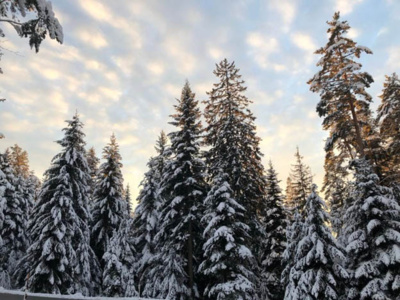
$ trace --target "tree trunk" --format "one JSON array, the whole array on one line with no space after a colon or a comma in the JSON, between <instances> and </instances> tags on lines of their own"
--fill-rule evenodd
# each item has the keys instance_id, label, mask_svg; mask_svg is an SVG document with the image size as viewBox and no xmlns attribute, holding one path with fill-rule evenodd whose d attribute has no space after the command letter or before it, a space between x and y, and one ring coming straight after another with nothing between
<instances>
[{"instance_id":1,"label":"tree trunk","mask_svg":"<svg viewBox=\"0 0 400 300\"><path fill-rule=\"evenodd\" d=\"M193 266L193 237L192 226L192 222L193 221L189 220L189 230L188 249L188 271L189 279L190 295L190 299L193 300L194 300L194 285Z\"/></svg>"}]
</instances>

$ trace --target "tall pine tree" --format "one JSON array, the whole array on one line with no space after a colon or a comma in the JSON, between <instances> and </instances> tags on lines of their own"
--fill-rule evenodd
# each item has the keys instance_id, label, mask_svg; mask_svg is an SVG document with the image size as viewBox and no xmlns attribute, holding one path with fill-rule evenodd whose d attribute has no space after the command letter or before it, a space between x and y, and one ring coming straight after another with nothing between
<instances>
[{"instance_id":1,"label":"tall pine tree","mask_svg":"<svg viewBox=\"0 0 400 300\"><path fill-rule=\"evenodd\" d=\"M128 217L127 206L123 197L123 178L121 170L122 166L121 157L116 139L113 133L110 139L110 143L103 149L103 158L106 161L100 166L94 192L94 198L92 208L91 244L102 266L104 267L106 263L102 257L107 250L114 232L118 230L122 221Z\"/></svg>"},{"instance_id":2,"label":"tall pine tree","mask_svg":"<svg viewBox=\"0 0 400 300\"><path fill-rule=\"evenodd\" d=\"M173 120L171 124L177 127L177 131L170 133L172 158L165 167L160 190L164 199L160 209L160 228L155 240L159 248L157 255L161 263L154 271L161 284L154 289L158 290L157 296L162 298L169 297L176 299L193 299L198 294L194 278L198 262L195 257L195 249L201 245L200 236L200 220L202 212L202 203L205 192L205 166L200 157L200 137L201 133L200 112L198 105L187 81L182 90L181 98L175 108L177 113L172 116Z\"/></svg>"},{"instance_id":3,"label":"tall pine tree","mask_svg":"<svg viewBox=\"0 0 400 300\"><path fill-rule=\"evenodd\" d=\"M346 225L344 230L347 237L346 246L349 262L348 267L351 272L350 288L347 299L398 299L400 291L400 207L393 195L392 190L381 185L378 177L373 171L371 164L363 159L352 161L352 166L355 170L355 186L352 197L353 201L345 213Z\"/></svg>"},{"instance_id":4,"label":"tall pine tree","mask_svg":"<svg viewBox=\"0 0 400 300\"><path fill-rule=\"evenodd\" d=\"M99 281L98 277L99 269L98 263L90 246L88 220L89 222L88 201L88 189L89 171L85 157L83 125L76 114L71 121L67 121L68 127L64 129L66 135L58 143L63 147L62 151L53 158L51 167L45 172L45 180L29 224L29 232L32 243L26 254L17 267L18 269L15 274L17 282L22 285L27 275L30 274L25 286L30 291L57 294L70 294L80 292L87 296L97 293Z\"/></svg>"},{"instance_id":5,"label":"tall pine tree","mask_svg":"<svg viewBox=\"0 0 400 300\"><path fill-rule=\"evenodd\" d=\"M259 264L261 268L260 288L261 292L261 299L282 299L284 291L280 282L280 278L284 267L283 262L283 254L286 248L286 238L287 216L285 209L283 207L283 196L275 170L270 160L266 178L267 182L266 193L266 197L263 203L260 213L260 220L263 231L265 235L262 239L259 255Z\"/></svg>"}]
</instances>

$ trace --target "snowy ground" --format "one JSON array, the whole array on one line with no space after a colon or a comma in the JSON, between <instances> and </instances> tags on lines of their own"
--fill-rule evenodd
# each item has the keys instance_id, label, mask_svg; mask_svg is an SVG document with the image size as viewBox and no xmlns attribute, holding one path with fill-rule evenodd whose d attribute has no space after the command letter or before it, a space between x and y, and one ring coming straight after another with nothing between
<instances>
[{"instance_id":1,"label":"snowy ground","mask_svg":"<svg viewBox=\"0 0 400 300\"><path fill-rule=\"evenodd\" d=\"M28 297L27 300L61 300L59 299L71 300L117 300L115 299L122 300L137 300L144 299L146 298L136 298L138 297L130 298L120 298L98 297L85 297L81 295L60 295L40 294L28 293ZM23 300L24 296L24 292L18 291L13 291L2 289L0 286L0 300ZM146 299L148 300L157 300L155 299Z\"/></svg>"}]
</instances>

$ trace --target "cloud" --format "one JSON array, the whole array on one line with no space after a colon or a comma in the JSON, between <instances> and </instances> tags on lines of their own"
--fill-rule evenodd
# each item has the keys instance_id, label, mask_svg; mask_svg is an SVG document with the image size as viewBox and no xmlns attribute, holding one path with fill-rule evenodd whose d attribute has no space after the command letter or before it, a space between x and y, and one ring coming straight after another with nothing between
<instances>
[{"instance_id":1,"label":"cloud","mask_svg":"<svg viewBox=\"0 0 400 300\"><path fill-rule=\"evenodd\" d=\"M388 58L386 62L386 65L390 67L392 70L399 69L400 67L400 47L389 47L387 51L388 53Z\"/></svg>"},{"instance_id":2,"label":"cloud","mask_svg":"<svg viewBox=\"0 0 400 300\"><path fill-rule=\"evenodd\" d=\"M92 30L92 31L85 30L81 29L83 30L79 30L78 37L85 43L89 46L96 48L94 49L99 49L108 46L108 42L101 33Z\"/></svg>"},{"instance_id":3,"label":"cloud","mask_svg":"<svg viewBox=\"0 0 400 300\"><path fill-rule=\"evenodd\" d=\"M297 47L301 49L309 52L312 53L317 49L317 45L316 44L311 37L312 36L302 33L295 33L291 35L292 41Z\"/></svg>"},{"instance_id":4,"label":"cloud","mask_svg":"<svg viewBox=\"0 0 400 300\"><path fill-rule=\"evenodd\" d=\"M346 0L336 0L335 9L336 11L340 11L341 15L351 14L355 6L363 2L363 0L350 0L352 1Z\"/></svg>"},{"instance_id":5,"label":"cloud","mask_svg":"<svg viewBox=\"0 0 400 300\"><path fill-rule=\"evenodd\" d=\"M283 28L284 31L288 31L290 27L296 16L297 10L296 6L295 5L295 1L287 0L273 0L269 2L269 3L271 10L275 11L276 12L280 15L284 25Z\"/></svg>"}]
</instances>

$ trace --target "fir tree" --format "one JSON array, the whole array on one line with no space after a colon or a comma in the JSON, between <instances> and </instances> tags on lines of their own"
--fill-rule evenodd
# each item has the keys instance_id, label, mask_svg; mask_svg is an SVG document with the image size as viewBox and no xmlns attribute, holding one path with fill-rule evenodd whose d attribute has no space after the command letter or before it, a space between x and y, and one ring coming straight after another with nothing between
<instances>
[{"instance_id":1,"label":"fir tree","mask_svg":"<svg viewBox=\"0 0 400 300\"><path fill-rule=\"evenodd\" d=\"M133 232L134 242L137 252L137 265L138 283L140 296L151 297L154 289L153 282L149 272L161 262L155 260L156 249L155 236L158 231L160 221L159 218L159 209L162 203L161 196L159 192L161 179L163 176L163 171L168 158L166 154L170 151L166 151L167 139L165 134L162 132L157 141L156 146L157 156L150 159L147 165L148 169L141 184L142 188L137 199L138 204L135 210L133 222Z\"/></svg>"},{"instance_id":2,"label":"fir tree","mask_svg":"<svg viewBox=\"0 0 400 300\"><path fill-rule=\"evenodd\" d=\"M329 221L329 217L326 211L326 206L322 199L316 194L316 185L313 185L311 193L306 202L305 211L306 218L300 235L295 254L295 261L293 266L290 271L291 283L285 291L285 300L304 299L341 299L344 294L343 284L348 277L348 273L341 264L345 261L345 256L331 233L330 228L326 225Z\"/></svg>"},{"instance_id":3,"label":"fir tree","mask_svg":"<svg viewBox=\"0 0 400 300\"><path fill-rule=\"evenodd\" d=\"M223 173L221 169L221 174L215 177L210 191L205 200L206 211L202 220L205 226L204 235L206 241L203 246L204 254L203 261L200 266L200 270L208 279L208 283L205 292L205 296L209 299L242 299L251 300L256 299L255 275L252 270L254 265L255 258L246 244L250 233L250 227L243 222L245 210L233 197L234 193L229 184L229 180L228 175Z\"/></svg>"},{"instance_id":4,"label":"fir tree","mask_svg":"<svg viewBox=\"0 0 400 300\"><path fill-rule=\"evenodd\" d=\"M28 240L26 230L26 216L23 208L25 207L25 201L21 192L18 186L18 182L10 163L9 156L9 152L2 154L0 152L0 241L0 285L6 288L11 288L13 284L10 278L15 268L17 262L24 254L28 246Z\"/></svg>"},{"instance_id":5,"label":"fir tree","mask_svg":"<svg viewBox=\"0 0 400 300\"><path fill-rule=\"evenodd\" d=\"M250 226L252 232L244 244L256 254L258 244L254 239L262 233L257 213L265 196L265 189L266 183L264 169L261 160L263 156L259 149L260 138L256 136L255 118L249 108L251 102L244 94L246 88L239 72L234 63L230 63L224 58L216 67L214 73L219 81L209 93L209 100L205 101L206 105L204 115L207 122L205 137L205 144L210 147L206 154L206 161L209 172L210 182L218 175L220 169L228 175L229 184L233 191L232 197L245 209L245 218L244 222Z\"/></svg>"},{"instance_id":6,"label":"fir tree","mask_svg":"<svg viewBox=\"0 0 400 300\"><path fill-rule=\"evenodd\" d=\"M29 177L29 161L27 152L21 148L21 147L16 144L12 147L10 147L9 157L10 159L10 163L16 175L17 176L21 176L25 178Z\"/></svg>"},{"instance_id":7,"label":"fir tree","mask_svg":"<svg viewBox=\"0 0 400 300\"><path fill-rule=\"evenodd\" d=\"M347 237L346 249L349 259L348 267L351 272L350 288L347 299L397 299L400 292L400 207L393 195L392 190L379 184L379 178L373 171L369 161L361 159L352 162L355 172L355 188L352 195L353 199L352 203L348 208L345 215L346 223L345 232Z\"/></svg>"},{"instance_id":8,"label":"fir tree","mask_svg":"<svg viewBox=\"0 0 400 300\"><path fill-rule=\"evenodd\" d=\"M303 156L300 155L298 147L295 154L296 162L292 167L290 178L290 198L287 196L286 200L287 205L290 211L297 209L301 214L303 210L309 193L311 189L312 179L311 171L309 167L303 163Z\"/></svg>"},{"instance_id":9,"label":"fir tree","mask_svg":"<svg viewBox=\"0 0 400 300\"><path fill-rule=\"evenodd\" d=\"M128 184L124 192L124 199L126 203L127 209L127 213L130 218L132 214L132 204L130 188L129 184Z\"/></svg>"},{"instance_id":10,"label":"fir tree","mask_svg":"<svg viewBox=\"0 0 400 300\"><path fill-rule=\"evenodd\" d=\"M106 161L100 166L94 192L94 200L92 208L92 220L91 245L103 267L106 263L102 257L107 250L114 231L117 231L122 221L128 216L125 202L123 198L123 178L121 170L122 166L121 159L119 152L119 148L114 133L110 139L110 143L103 149L103 157Z\"/></svg>"},{"instance_id":11,"label":"fir tree","mask_svg":"<svg viewBox=\"0 0 400 300\"><path fill-rule=\"evenodd\" d=\"M96 156L96 152L93 146L87 151L86 155L86 157L88 164L89 169L90 171L90 196L92 201L93 199L93 194L94 192L97 175L99 168L98 168L100 161L100 159Z\"/></svg>"},{"instance_id":12,"label":"fir tree","mask_svg":"<svg viewBox=\"0 0 400 300\"><path fill-rule=\"evenodd\" d=\"M283 198L276 171L273 167L271 160L266 174L267 185L266 190L267 194L260 214L260 222L265 236L262 241L259 256L261 271L261 299L282 299L284 291L280 282L280 277L283 270L283 253L286 248L286 236L287 218L285 210L283 207Z\"/></svg>"},{"instance_id":13,"label":"fir tree","mask_svg":"<svg viewBox=\"0 0 400 300\"><path fill-rule=\"evenodd\" d=\"M84 148L85 143L83 139L84 135L82 129L83 125L76 114L71 121L67 121L68 127L64 129L66 135L58 143L63 147L62 151L53 158L51 167L45 172L45 180L29 224L29 232L32 243L23 259L19 262L15 276L17 282L22 285L27 275L30 275L26 285L27 289L32 292L39 292L55 294L70 294L80 292L86 295L93 295L97 290L99 281L97 276L99 272L98 263L89 245L88 213L87 209L88 195L88 183L89 173Z\"/></svg>"},{"instance_id":14,"label":"fir tree","mask_svg":"<svg viewBox=\"0 0 400 300\"><path fill-rule=\"evenodd\" d=\"M136 251L133 245L130 229L131 229L130 220L123 220L120 225L118 231L114 232L107 249L103 257L105 264L102 283L103 287L103 295L110 297L131 297L138 296L132 278L134 278L135 271L134 266Z\"/></svg>"},{"instance_id":15,"label":"fir tree","mask_svg":"<svg viewBox=\"0 0 400 300\"><path fill-rule=\"evenodd\" d=\"M169 134L171 141L171 151L173 155L163 171L164 175L161 182L160 192L164 198L160 208L161 220L159 231L155 238L158 247L157 259L162 263L153 271L160 281L160 285L155 287L158 291L157 296L162 298L169 297L176 299L192 299L198 294L194 279L196 264L194 249L201 244L199 233L200 229L200 221L202 210L202 202L205 190L205 166L200 157L200 136L201 132L200 113L198 103L187 82L182 91L182 95L175 108L177 113L172 116L173 120L171 124L176 126L178 130Z\"/></svg>"},{"instance_id":16,"label":"fir tree","mask_svg":"<svg viewBox=\"0 0 400 300\"><path fill-rule=\"evenodd\" d=\"M400 174L400 128L398 125L400 122L400 81L397 74L394 73L390 76L386 76L386 80L384 84L384 88L381 97L381 103L378 108L377 122L379 123L380 134L385 152L382 158L382 168L384 183L389 184L399 182Z\"/></svg>"}]
</instances>

